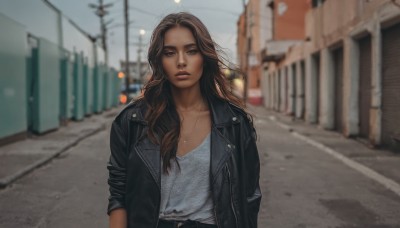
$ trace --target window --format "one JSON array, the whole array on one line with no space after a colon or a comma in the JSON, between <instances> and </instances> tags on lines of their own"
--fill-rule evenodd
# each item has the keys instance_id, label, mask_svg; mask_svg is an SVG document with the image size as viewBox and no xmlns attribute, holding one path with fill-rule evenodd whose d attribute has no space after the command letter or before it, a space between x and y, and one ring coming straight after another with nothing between
<instances>
[{"instance_id":1,"label":"window","mask_svg":"<svg viewBox=\"0 0 400 228\"><path fill-rule=\"evenodd\" d=\"M315 8L320 6L326 1L324 0L312 0L312 7Z\"/></svg>"}]
</instances>

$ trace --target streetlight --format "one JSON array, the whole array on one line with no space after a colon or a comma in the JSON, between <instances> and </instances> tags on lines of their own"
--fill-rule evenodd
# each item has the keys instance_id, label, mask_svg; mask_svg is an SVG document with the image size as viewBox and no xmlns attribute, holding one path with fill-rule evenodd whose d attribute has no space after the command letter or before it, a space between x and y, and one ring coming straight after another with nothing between
<instances>
[{"instance_id":1,"label":"streetlight","mask_svg":"<svg viewBox=\"0 0 400 228\"><path fill-rule=\"evenodd\" d=\"M175 2L175 3L179 4L180 2L180 0L174 0Z\"/></svg>"},{"instance_id":2,"label":"streetlight","mask_svg":"<svg viewBox=\"0 0 400 228\"><path fill-rule=\"evenodd\" d=\"M141 36L145 35L146 31L144 29L140 29L139 33L140 33Z\"/></svg>"}]
</instances>

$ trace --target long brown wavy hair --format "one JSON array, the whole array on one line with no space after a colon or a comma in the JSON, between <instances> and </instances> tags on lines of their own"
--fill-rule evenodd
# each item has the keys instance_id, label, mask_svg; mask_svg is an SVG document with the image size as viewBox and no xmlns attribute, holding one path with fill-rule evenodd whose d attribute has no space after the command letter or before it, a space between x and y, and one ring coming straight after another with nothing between
<instances>
[{"instance_id":1,"label":"long brown wavy hair","mask_svg":"<svg viewBox=\"0 0 400 228\"><path fill-rule=\"evenodd\" d=\"M191 31L196 42L198 48L203 57L203 73L200 80L200 87L202 95L208 101L215 99L222 99L243 107L241 100L234 96L222 71L222 67L228 67L222 61L221 57L217 53L217 48L220 50L219 46L213 41L205 25L195 16L189 13L183 12L166 15L155 28L151 37L148 53L148 61L153 72L152 76L144 88L144 93L141 99L147 107L145 118L148 124L148 130L147 134L150 140L154 143L160 145L160 150L163 161L163 171L167 173L171 165L171 159L176 159L176 154L178 142L180 135L181 123L172 96L170 83L168 80L162 64L162 57L164 45L164 37L166 32L170 29L179 26L187 28Z\"/></svg>"}]
</instances>

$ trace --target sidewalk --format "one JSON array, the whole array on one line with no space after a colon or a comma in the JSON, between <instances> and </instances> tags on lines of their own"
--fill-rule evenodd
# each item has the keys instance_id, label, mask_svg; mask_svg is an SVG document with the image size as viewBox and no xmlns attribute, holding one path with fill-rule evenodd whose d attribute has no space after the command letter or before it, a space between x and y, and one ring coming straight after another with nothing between
<instances>
[{"instance_id":1,"label":"sidewalk","mask_svg":"<svg viewBox=\"0 0 400 228\"><path fill-rule=\"evenodd\" d=\"M384 185L389 189L400 195L400 154L384 150L376 149L372 149L356 140L347 138L337 132L324 130L315 125L306 123L302 120L293 120L293 118L284 114L268 110L262 106L254 106L248 105L250 112L255 113L255 119L268 120L275 122L276 124L289 131L296 137L314 146L319 148L324 152L334 157L350 167L370 178Z\"/></svg>"},{"instance_id":2,"label":"sidewalk","mask_svg":"<svg viewBox=\"0 0 400 228\"><path fill-rule=\"evenodd\" d=\"M106 123L111 121L116 116L120 109L119 107L105 111L101 114L91 116L79 122L70 121L68 126L60 127L57 131L51 132L41 136L34 136L25 140L19 141L0 147L0 189L7 186L19 178L27 174L38 167L48 162L70 148L74 146L86 138L89 137L106 128Z\"/></svg>"}]
</instances>

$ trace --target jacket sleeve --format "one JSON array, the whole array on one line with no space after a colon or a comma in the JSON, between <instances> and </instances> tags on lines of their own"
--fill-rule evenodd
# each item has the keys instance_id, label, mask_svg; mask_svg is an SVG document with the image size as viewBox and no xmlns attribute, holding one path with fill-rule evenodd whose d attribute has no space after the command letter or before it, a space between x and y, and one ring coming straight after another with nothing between
<instances>
[{"instance_id":1,"label":"jacket sleeve","mask_svg":"<svg viewBox=\"0 0 400 228\"><path fill-rule=\"evenodd\" d=\"M246 127L246 135L251 136L247 138L244 149L245 156L244 157L246 169L245 176L246 183L245 192L247 199L247 212L248 222L249 228L256 228L257 226L259 207L260 209L261 197L262 197L259 184L260 168L260 163L258 151L256 144L256 133L251 123Z\"/></svg>"},{"instance_id":2,"label":"jacket sleeve","mask_svg":"<svg viewBox=\"0 0 400 228\"><path fill-rule=\"evenodd\" d=\"M110 147L111 153L109 161L107 165L109 172L109 177L108 181L109 187L109 200L107 213L110 214L111 211L118 208L125 208L125 198L127 170L126 171L127 155L127 149L128 127L123 125L121 119L117 117L112 124L111 128L110 137Z\"/></svg>"}]
</instances>

